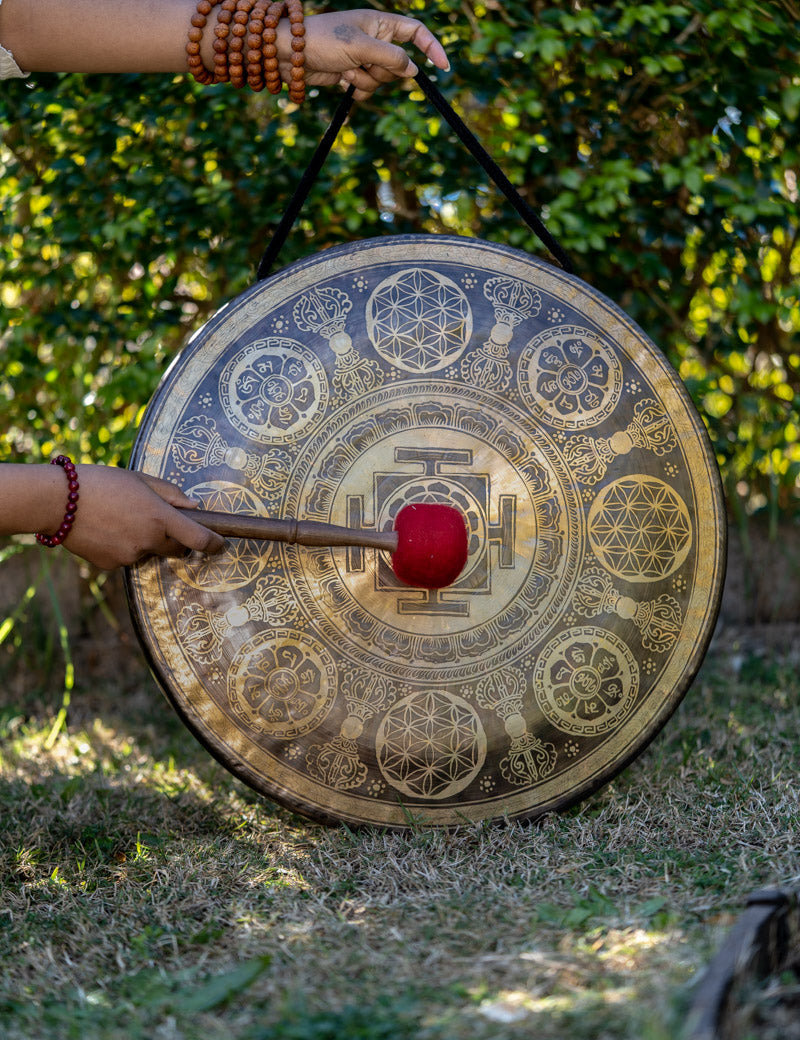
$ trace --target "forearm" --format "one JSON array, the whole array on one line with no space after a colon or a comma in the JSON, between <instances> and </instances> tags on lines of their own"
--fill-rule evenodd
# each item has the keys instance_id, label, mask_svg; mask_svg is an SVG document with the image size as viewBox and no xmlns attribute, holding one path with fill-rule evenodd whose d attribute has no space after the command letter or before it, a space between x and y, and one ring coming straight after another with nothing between
<instances>
[{"instance_id":1,"label":"forearm","mask_svg":"<svg viewBox=\"0 0 800 1040\"><path fill-rule=\"evenodd\" d=\"M0 536L13 534L56 531L63 517L68 491L63 470L59 467L43 464L39 465L21 464L0 464Z\"/></svg>"},{"instance_id":2,"label":"forearm","mask_svg":"<svg viewBox=\"0 0 800 1040\"><path fill-rule=\"evenodd\" d=\"M186 45L190 21L196 7L196 0L103 0L99 4L90 0L4 0L0 6L0 43L12 53L19 66L26 71L76 72L187 72ZM213 33L205 32L201 54L207 68L213 68Z\"/></svg>"},{"instance_id":3,"label":"forearm","mask_svg":"<svg viewBox=\"0 0 800 1040\"><path fill-rule=\"evenodd\" d=\"M86 0L2 0L0 7L0 45L12 53L17 65L26 72L136 72L186 73L190 70L186 47L197 0L103 0L100 4ZM355 86L355 100L365 100L379 85L416 74L417 68L402 47L410 43L442 70L450 68L442 45L420 21L404 16L367 9L316 15L305 20L305 83L327 87L342 82ZM292 76L293 40L288 19L282 18L277 28L276 46L281 79L287 84ZM206 69L213 70L216 17L210 18L202 33L200 56Z\"/></svg>"}]
</instances>

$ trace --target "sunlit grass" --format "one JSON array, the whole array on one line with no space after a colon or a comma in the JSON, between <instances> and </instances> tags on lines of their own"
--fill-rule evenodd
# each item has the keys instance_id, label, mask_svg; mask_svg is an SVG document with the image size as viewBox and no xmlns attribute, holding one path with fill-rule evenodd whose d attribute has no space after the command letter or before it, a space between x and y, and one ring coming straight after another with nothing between
<instances>
[{"instance_id":1,"label":"sunlit grass","mask_svg":"<svg viewBox=\"0 0 800 1040\"><path fill-rule=\"evenodd\" d=\"M202 1037L206 1040L339 1040L527 1040L531 1035L556 1040L664 1040L677 1034L693 977L706 964L753 888L799 881L797 760L800 749L800 678L780 657L725 648L710 657L678 712L652 746L615 782L571 812L532 824L472 824L453 832L416 828L402 834L323 827L301 819L247 790L210 757L175 718L132 647L114 659L113 678L92 675L76 644L76 684L65 723L47 747L61 700L59 655L53 657L54 685L33 673L7 676L19 696L0 710L0 1012L8 1039Z\"/></svg>"}]
</instances>

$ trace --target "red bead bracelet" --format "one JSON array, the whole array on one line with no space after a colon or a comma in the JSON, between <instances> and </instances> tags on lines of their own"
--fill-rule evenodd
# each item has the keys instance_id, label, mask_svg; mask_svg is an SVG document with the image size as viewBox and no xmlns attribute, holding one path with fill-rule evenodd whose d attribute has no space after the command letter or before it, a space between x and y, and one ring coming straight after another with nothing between
<instances>
[{"instance_id":1,"label":"red bead bracelet","mask_svg":"<svg viewBox=\"0 0 800 1040\"><path fill-rule=\"evenodd\" d=\"M68 480L68 495L65 515L56 533L52 536L39 533L35 536L40 545L51 548L60 545L65 539L72 528L77 510L77 505L79 497L79 485L76 468L71 459L63 454L51 459L51 464L61 466L64 470Z\"/></svg>"}]
</instances>

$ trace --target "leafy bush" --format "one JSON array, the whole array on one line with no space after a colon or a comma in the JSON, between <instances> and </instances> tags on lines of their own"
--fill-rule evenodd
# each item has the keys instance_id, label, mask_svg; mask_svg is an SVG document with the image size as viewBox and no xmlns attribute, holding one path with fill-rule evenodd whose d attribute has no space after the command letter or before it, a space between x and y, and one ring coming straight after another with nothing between
<instances>
[{"instance_id":1,"label":"leafy bush","mask_svg":"<svg viewBox=\"0 0 800 1040\"><path fill-rule=\"evenodd\" d=\"M620 304L668 354L704 415L734 505L795 509L800 471L800 187L800 41L796 1L604 2L583 6L523 0L404 0L392 6L423 18L447 45L454 70L438 79L443 91L570 254L580 275ZM254 280L257 262L338 99L332 91L313 96L299 112L269 97L238 94L229 87L199 88L186 77L39 75L0 90L0 294L5 310L0 382L10 417L0 459L46 458L56 446L105 462L125 460L139 415L173 353L193 327ZM282 263L342 241L395 232L444 232L476 235L537 253L542 248L418 91L395 89L356 107L283 253Z\"/></svg>"}]
</instances>

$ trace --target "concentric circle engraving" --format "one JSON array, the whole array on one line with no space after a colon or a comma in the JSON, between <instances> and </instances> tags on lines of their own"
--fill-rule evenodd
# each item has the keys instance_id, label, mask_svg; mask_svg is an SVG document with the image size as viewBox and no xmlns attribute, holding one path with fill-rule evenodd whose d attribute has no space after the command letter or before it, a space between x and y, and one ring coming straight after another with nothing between
<instances>
[{"instance_id":1,"label":"concentric circle engraving","mask_svg":"<svg viewBox=\"0 0 800 1040\"><path fill-rule=\"evenodd\" d=\"M391 364L407 372L428 373L444 368L459 357L469 341L472 330L472 313L466 295L452 280L436 271L415 268L402 271L382 281L373 292L368 302L366 315L368 335L377 353Z\"/></svg>"},{"instance_id":2,"label":"concentric circle engraving","mask_svg":"<svg viewBox=\"0 0 800 1040\"><path fill-rule=\"evenodd\" d=\"M596 425L615 408L622 390L622 368L614 348L607 339L584 327L570 324L547 329L533 338L521 353L518 376L520 391L531 410L552 426L563 429L579 429Z\"/></svg>"},{"instance_id":3,"label":"concentric circle engraving","mask_svg":"<svg viewBox=\"0 0 800 1040\"><path fill-rule=\"evenodd\" d=\"M467 675L481 675L535 643L571 598L584 539L580 504L555 444L541 431L536 438L524 415L481 391L416 382L374 392L351 410L340 412L299 457L286 492L287 509L313 519L353 527L388 528L401 505L425 501L448 501L461 510L470 531L468 564L455 584L443 590L408 589L393 576L390 559L375 550L321 551L311 553L291 547L282 549L299 599L312 624L354 662L424 682L456 681Z\"/></svg>"},{"instance_id":4,"label":"concentric circle engraving","mask_svg":"<svg viewBox=\"0 0 800 1040\"><path fill-rule=\"evenodd\" d=\"M287 740L312 731L324 720L333 705L336 693L336 668L331 656L321 643L295 631L282 629L256 636L246 642L231 663L228 679L228 698L234 717L252 730L276 739Z\"/></svg>"},{"instance_id":5,"label":"concentric circle engraving","mask_svg":"<svg viewBox=\"0 0 800 1040\"><path fill-rule=\"evenodd\" d=\"M665 481L644 475L633 475L615 481L604 488L594 501L588 519L588 532L591 545L598 558L611 573L634 582L653 582L667 577L683 564L692 545L692 524L686 504L678 493Z\"/></svg>"},{"instance_id":6,"label":"concentric circle engraving","mask_svg":"<svg viewBox=\"0 0 800 1040\"><path fill-rule=\"evenodd\" d=\"M537 701L546 718L562 732L585 737L606 734L619 727L634 707L639 685L639 670L630 648L611 632L588 627L566 630L545 646L534 668L533 687Z\"/></svg>"},{"instance_id":7,"label":"concentric circle engraving","mask_svg":"<svg viewBox=\"0 0 800 1040\"><path fill-rule=\"evenodd\" d=\"M324 413L328 397L328 381L322 366L314 353L297 341L280 337L271 337L252 342L237 353L224 369L219 382L220 401L231 424L247 436L264 443L285 443L294 439Z\"/></svg>"},{"instance_id":8,"label":"concentric circle engraving","mask_svg":"<svg viewBox=\"0 0 800 1040\"><path fill-rule=\"evenodd\" d=\"M395 788L410 797L440 800L454 795L468 786L483 766L486 755L486 736L476 711L463 699L443 691L428 691L411 694L396 704L382 719L376 739L377 761L383 777Z\"/></svg>"}]
</instances>

